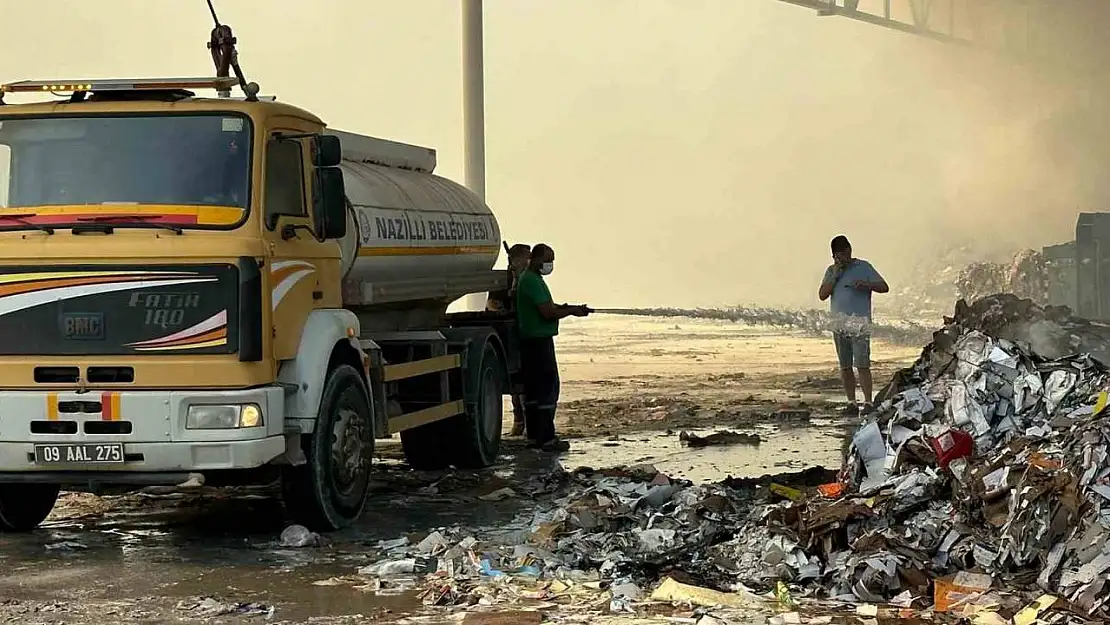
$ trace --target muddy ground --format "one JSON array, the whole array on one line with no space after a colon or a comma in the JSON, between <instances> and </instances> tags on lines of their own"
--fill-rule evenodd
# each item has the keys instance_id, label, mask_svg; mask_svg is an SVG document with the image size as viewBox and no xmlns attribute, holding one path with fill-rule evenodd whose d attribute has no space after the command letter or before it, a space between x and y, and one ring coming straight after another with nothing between
<instances>
[{"instance_id":1,"label":"muddy ground","mask_svg":"<svg viewBox=\"0 0 1110 625\"><path fill-rule=\"evenodd\" d=\"M499 465L481 473L418 473L405 468L396 443L382 443L373 499L362 522L355 528L326 537L323 547L294 549L279 547L278 536L287 524L270 488L99 497L67 493L44 528L28 536L0 535L0 622L107 625L117 623L247 622L335 624L361 622L459 623L461 616L427 610L413 591L388 595L357 590L348 584L330 585L323 581L349 575L378 558L374 544L406 534L418 538L441 526L494 527L511 525L518 514L539 502L530 498L488 502L479 496L551 473L560 461L566 468L648 463L671 475L698 481L792 471L816 465L839 466L846 434L853 426L835 414L842 401L831 342L803 335L727 322L597 316L565 323L559 346L563 384L559 428L572 442L572 451L556 459L525 450L519 440L506 440ZM873 347L877 387L918 355L919 350L876 343ZM682 431L704 436L720 429L750 435L745 444L691 448L679 441ZM525 622L509 613L507 622Z\"/></svg>"}]
</instances>

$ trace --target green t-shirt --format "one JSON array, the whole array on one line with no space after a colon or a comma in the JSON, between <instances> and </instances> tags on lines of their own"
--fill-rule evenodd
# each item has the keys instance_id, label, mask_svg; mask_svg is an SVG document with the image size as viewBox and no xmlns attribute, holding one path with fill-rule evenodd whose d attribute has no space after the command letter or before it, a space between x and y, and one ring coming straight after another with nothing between
<instances>
[{"instance_id":1,"label":"green t-shirt","mask_svg":"<svg viewBox=\"0 0 1110 625\"><path fill-rule=\"evenodd\" d=\"M533 270L527 270L521 274L516 287L516 305L518 322L522 338L544 338L553 337L558 334L558 321L545 319L539 310L541 304L552 302L552 296L542 276Z\"/></svg>"}]
</instances>

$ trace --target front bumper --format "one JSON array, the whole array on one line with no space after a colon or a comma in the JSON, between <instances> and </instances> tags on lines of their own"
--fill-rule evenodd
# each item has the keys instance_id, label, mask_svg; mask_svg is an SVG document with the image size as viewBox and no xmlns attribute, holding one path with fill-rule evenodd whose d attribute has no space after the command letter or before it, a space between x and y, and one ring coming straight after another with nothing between
<instances>
[{"instance_id":1,"label":"front bumper","mask_svg":"<svg viewBox=\"0 0 1110 625\"><path fill-rule=\"evenodd\" d=\"M277 386L240 390L134 391L90 392L0 391L0 474L38 474L37 480L45 479L41 474L76 476L96 474L114 475L110 482L128 483L127 474L185 473L260 467L283 455L286 449L284 430L284 391ZM69 444L74 443L123 443L125 463L75 466L36 464L34 450L36 444ZM188 430L185 426L188 406L204 404L248 404L257 404L263 412L264 425L260 427L222 430ZM0 475L0 481L11 481L19 475Z\"/></svg>"}]
</instances>

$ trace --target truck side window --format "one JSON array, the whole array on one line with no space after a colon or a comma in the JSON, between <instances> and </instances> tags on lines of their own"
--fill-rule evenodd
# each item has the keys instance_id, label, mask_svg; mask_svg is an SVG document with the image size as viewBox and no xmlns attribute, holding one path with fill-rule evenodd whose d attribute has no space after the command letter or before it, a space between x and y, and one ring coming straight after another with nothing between
<instances>
[{"instance_id":1,"label":"truck side window","mask_svg":"<svg viewBox=\"0 0 1110 625\"><path fill-rule=\"evenodd\" d=\"M270 230L276 228L280 216L308 217L303 181L304 169L301 141L287 139L283 140L270 139L267 144L267 149L264 192L264 201L267 225Z\"/></svg>"}]
</instances>

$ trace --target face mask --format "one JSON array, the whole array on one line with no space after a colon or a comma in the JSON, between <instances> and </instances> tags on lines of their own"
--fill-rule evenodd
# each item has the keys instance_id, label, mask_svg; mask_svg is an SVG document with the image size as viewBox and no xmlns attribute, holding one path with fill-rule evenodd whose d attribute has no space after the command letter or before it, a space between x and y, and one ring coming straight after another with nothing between
<instances>
[{"instance_id":1,"label":"face mask","mask_svg":"<svg viewBox=\"0 0 1110 625\"><path fill-rule=\"evenodd\" d=\"M542 263L539 272L542 275L550 275L553 271L553 262Z\"/></svg>"}]
</instances>

